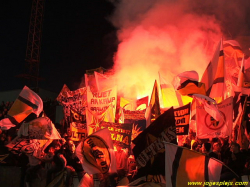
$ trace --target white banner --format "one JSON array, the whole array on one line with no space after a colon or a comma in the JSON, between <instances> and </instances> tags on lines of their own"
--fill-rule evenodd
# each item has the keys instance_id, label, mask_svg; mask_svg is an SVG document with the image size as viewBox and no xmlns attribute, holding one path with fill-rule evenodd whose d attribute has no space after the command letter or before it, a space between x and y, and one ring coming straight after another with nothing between
<instances>
[{"instance_id":1,"label":"white banner","mask_svg":"<svg viewBox=\"0 0 250 187\"><path fill-rule=\"evenodd\" d=\"M233 121L233 98L231 97L225 100L217 105L222 117L219 121L217 121L209 114L208 114L204 108L204 105L198 101L197 103L196 101L196 105L197 133L197 137L202 139L204 138L223 137L227 136L231 136Z\"/></svg>"}]
</instances>

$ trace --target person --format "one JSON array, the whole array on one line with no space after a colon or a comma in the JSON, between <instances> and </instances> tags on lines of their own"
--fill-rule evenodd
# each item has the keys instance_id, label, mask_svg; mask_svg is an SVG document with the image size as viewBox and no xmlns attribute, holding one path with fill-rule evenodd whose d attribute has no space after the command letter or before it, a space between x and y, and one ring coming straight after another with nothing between
<instances>
[{"instance_id":1,"label":"person","mask_svg":"<svg viewBox=\"0 0 250 187\"><path fill-rule=\"evenodd\" d=\"M55 152L55 148L52 146L48 146L50 147L46 148L45 153L40 157L39 158L44 164L45 165L45 169L48 170L52 168L53 159Z\"/></svg>"},{"instance_id":2,"label":"person","mask_svg":"<svg viewBox=\"0 0 250 187\"><path fill-rule=\"evenodd\" d=\"M204 155L209 156L209 155L211 152L211 144L208 142L206 142L202 144L201 151Z\"/></svg>"},{"instance_id":3,"label":"person","mask_svg":"<svg viewBox=\"0 0 250 187\"><path fill-rule=\"evenodd\" d=\"M116 145L116 149L115 154L117 166L117 170L118 178L120 179L126 176L128 171L128 164L127 166L128 160L128 156L129 158L128 151L121 148L122 144L123 143L119 143L117 144Z\"/></svg>"},{"instance_id":4,"label":"person","mask_svg":"<svg viewBox=\"0 0 250 187\"><path fill-rule=\"evenodd\" d=\"M63 152L63 148L60 143L57 143L53 146L55 146L55 153L53 157L53 166L47 172L46 186L47 186L52 182L52 178L53 174L59 173L60 172L67 171L66 181L65 182L65 186L70 186L72 177L74 170L72 167L65 167L67 166L67 162L66 159L62 153Z\"/></svg>"},{"instance_id":5,"label":"person","mask_svg":"<svg viewBox=\"0 0 250 187\"><path fill-rule=\"evenodd\" d=\"M83 169L79 159L78 158L75 153L76 149L76 147L73 141L69 138L68 139L67 137L66 142L64 149L64 154L67 161L68 166L69 166L73 167L77 174L79 180L80 182L83 177L85 173Z\"/></svg>"},{"instance_id":6,"label":"person","mask_svg":"<svg viewBox=\"0 0 250 187\"><path fill-rule=\"evenodd\" d=\"M128 159L128 176L130 180L131 182L132 180L137 173L137 166L134 155L131 154Z\"/></svg>"},{"instance_id":7,"label":"person","mask_svg":"<svg viewBox=\"0 0 250 187\"><path fill-rule=\"evenodd\" d=\"M221 144L219 142L215 142L212 147L213 147L212 152L210 152L208 156L211 157L215 158L221 161L223 161L223 159L221 155Z\"/></svg>"},{"instance_id":8,"label":"person","mask_svg":"<svg viewBox=\"0 0 250 187\"><path fill-rule=\"evenodd\" d=\"M25 179L26 187L31 187L32 178L33 180L37 175L39 178L38 172L42 167L40 159L39 159L33 155L33 151L32 153L26 153L27 157L28 155L29 162L29 166L27 170L26 171L26 175ZM31 142L34 140L30 140Z\"/></svg>"},{"instance_id":9,"label":"person","mask_svg":"<svg viewBox=\"0 0 250 187\"><path fill-rule=\"evenodd\" d=\"M232 143L231 146L230 150L231 152L231 158L230 156L227 164L234 172L240 176L243 173L246 161L246 157L240 150L240 145L237 143Z\"/></svg>"}]
</instances>

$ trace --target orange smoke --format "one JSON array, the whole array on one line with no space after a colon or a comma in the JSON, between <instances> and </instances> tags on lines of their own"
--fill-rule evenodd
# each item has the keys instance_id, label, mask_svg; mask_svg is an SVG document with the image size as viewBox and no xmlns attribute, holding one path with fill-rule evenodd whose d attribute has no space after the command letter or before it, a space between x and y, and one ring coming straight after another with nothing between
<instances>
[{"instance_id":1,"label":"orange smoke","mask_svg":"<svg viewBox=\"0 0 250 187\"><path fill-rule=\"evenodd\" d=\"M202 16L192 13L185 1L174 1L182 3L175 3L171 1L156 0L152 1L139 0L135 1L131 0L122 0L116 6L116 10L111 20L116 27L119 28L117 35L120 42L117 52L114 58L114 76L117 81L118 91L128 98L139 98L147 95L151 96L154 80L157 79L159 84L158 72L171 83L173 76L185 71L194 70L198 72L200 79L212 55L214 47L218 42L222 36L219 25L216 22L215 18L211 16Z\"/></svg>"}]
</instances>

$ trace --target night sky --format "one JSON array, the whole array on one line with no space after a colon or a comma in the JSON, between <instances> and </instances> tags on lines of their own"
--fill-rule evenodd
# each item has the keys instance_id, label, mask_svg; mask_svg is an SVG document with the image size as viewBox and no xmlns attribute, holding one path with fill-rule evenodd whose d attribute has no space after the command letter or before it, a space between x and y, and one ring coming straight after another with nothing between
<instances>
[{"instance_id":1,"label":"night sky","mask_svg":"<svg viewBox=\"0 0 250 187\"><path fill-rule=\"evenodd\" d=\"M67 0L63 1L55 0L51 1L45 0L44 15L42 34L42 38L40 62L40 77L45 79L39 82L39 87L58 93L59 93L64 83L72 90L78 89L86 70L96 68L101 66L107 69L112 67L113 63L113 56L116 51L117 47L116 29L112 25L107 18L113 13L114 9L112 4L104 0L86 0L82 1L78 0L73 1ZM0 46L0 52L1 72L0 91L4 91L16 89L20 89L26 84L25 79L19 78L17 76L26 72L25 65L25 59L32 1L28 0L21 1L15 0L11 1L5 1L0 4L0 26L1 24L0 35L1 39Z\"/></svg>"}]
</instances>

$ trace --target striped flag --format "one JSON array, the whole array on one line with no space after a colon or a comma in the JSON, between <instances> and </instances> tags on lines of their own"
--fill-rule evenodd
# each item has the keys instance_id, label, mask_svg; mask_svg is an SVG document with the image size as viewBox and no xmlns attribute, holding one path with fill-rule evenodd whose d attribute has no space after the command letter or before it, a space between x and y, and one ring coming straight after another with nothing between
<instances>
[{"instance_id":1,"label":"striped flag","mask_svg":"<svg viewBox=\"0 0 250 187\"><path fill-rule=\"evenodd\" d=\"M195 94L199 94L206 95L205 86L205 84L200 82L198 82L199 78L198 73L195 71L186 71L182 73L175 76L172 82L174 86L175 89L180 96L183 104L185 105L191 102L192 102L192 100L191 95Z\"/></svg>"},{"instance_id":2,"label":"striped flag","mask_svg":"<svg viewBox=\"0 0 250 187\"><path fill-rule=\"evenodd\" d=\"M166 187L171 187L194 186L209 186L209 182L215 182L215 186L224 185L219 183L221 175L223 169L228 167L218 160L213 158L210 158L198 152L166 142L165 143L165 169ZM236 178L238 176L234 173ZM232 173L234 172L229 169Z\"/></svg>"},{"instance_id":3,"label":"striped flag","mask_svg":"<svg viewBox=\"0 0 250 187\"><path fill-rule=\"evenodd\" d=\"M33 91L26 86L25 85L18 97L13 104L7 114L10 117L4 119L0 121L0 128L4 130L7 130L11 128L12 127L14 127L22 122L29 114L34 113L38 116L42 112L43 108L43 102L41 98Z\"/></svg>"},{"instance_id":4,"label":"striped flag","mask_svg":"<svg viewBox=\"0 0 250 187\"><path fill-rule=\"evenodd\" d=\"M217 102L224 98L225 83L224 74L225 69L224 66L224 53L222 43L222 39L219 43L212 59L208 65L202 77L201 82L205 83L206 88L206 92L207 96L212 97L210 98L215 98Z\"/></svg>"}]
</instances>

